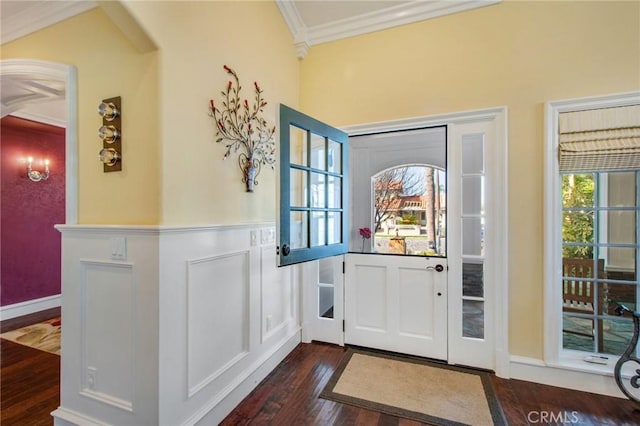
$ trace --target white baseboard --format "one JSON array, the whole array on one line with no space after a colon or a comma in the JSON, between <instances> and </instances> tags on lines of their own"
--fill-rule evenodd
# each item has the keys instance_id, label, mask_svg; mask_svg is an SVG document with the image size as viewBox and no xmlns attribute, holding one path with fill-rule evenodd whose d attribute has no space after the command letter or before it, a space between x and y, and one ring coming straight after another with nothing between
<instances>
[{"instance_id":1,"label":"white baseboard","mask_svg":"<svg viewBox=\"0 0 640 426\"><path fill-rule=\"evenodd\" d=\"M532 358L517 356L511 356L510 361L510 378L581 391L622 398L626 398L618 388L612 373L608 374L579 371L548 365L542 360Z\"/></svg>"},{"instance_id":2,"label":"white baseboard","mask_svg":"<svg viewBox=\"0 0 640 426\"><path fill-rule=\"evenodd\" d=\"M0 308L0 320L4 320L26 315L61 306L61 295L55 295L46 297L27 301L1 307Z\"/></svg>"},{"instance_id":3,"label":"white baseboard","mask_svg":"<svg viewBox=\"0 0 640 426\"><path fill-rule=\"evenodd\" d=\"M54 426L75 426L79 425L88 426L110 426L86 415L61 407L59 407L50 414L54 417Z\"/></svg>"}]
</instances>

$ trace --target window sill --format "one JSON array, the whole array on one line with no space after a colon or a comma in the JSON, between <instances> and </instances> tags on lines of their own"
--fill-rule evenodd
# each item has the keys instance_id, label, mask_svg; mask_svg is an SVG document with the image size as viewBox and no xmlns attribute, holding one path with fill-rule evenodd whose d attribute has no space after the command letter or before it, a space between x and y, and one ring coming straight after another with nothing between
<instances>
[{"instance_id":1,"label":"window sill","mask_svg":"<svg viewBox=\"0 0 640 426\"><path fill-rule=\"evenodd\" d=\"M547 366L566 370L593 374L612 377L614 371L615 365L619 358L618 356L609 355L607 360L603 360L606 364L597 363L585 361L586 358L590 356L596 357L599 355L593 355L582 352L567 352L562 354L557 360L547 363Z\"/></svg>"}]
</instances>

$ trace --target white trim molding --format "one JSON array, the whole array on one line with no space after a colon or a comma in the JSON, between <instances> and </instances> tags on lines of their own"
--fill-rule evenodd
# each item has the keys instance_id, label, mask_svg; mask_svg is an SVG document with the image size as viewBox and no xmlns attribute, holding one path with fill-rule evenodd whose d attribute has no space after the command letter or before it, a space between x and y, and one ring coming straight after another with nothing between
<instances>
[{"instance_id":1,"label":"white trim molding","mask_svg":"<svg viewBox=\"0 0 640 426\"><path fill-rule=\"evenodd\" d=\"M61 295L59 294L26 301L0 307L0 320L4 320L22 316L61 306Z\"/></svg>"},{"instance_id":2,"label":"white trim molding","mask_svg":"<svg viewBox=\"0 0 640 426\"><path fill-rule=\"evenodd\" d=\"M511 356L510 361L510 366L511 378L558 387L575 390L622 398L626 398L618 388L613 377L613 372L596 367L584 369L573 368L569 368L565 365L550 365L541 360L527 357L517 356Z\"/></svg>"},{"instance_id":3,"label":"white trim molding","mask_svg":"<svg viewBox=\"0 0 640 426\"><path fill-rule=\"evenodd\" d=\"M303 59L306 55L310 46L413 23L500 3L503 0L416 0L403 3L371 12L339 19L328 23L311 26L306 25L296 6L296 2L291 0L275 0L293 36L297 54L299 59Z\"/></svg>"},{"instance_id":4,"label":"white trim molding","mask_svg":"<svg viewBox=\"0 0 640 426\"><path fill-rule=\"evenodd\" d=\"M1 42L4 44L14 40L60 22L74 16L92 9L99 5L93 1L41 1L22 2L29 5L22 8L11 15L2 17Z\"/></svg>"}]
</instances>

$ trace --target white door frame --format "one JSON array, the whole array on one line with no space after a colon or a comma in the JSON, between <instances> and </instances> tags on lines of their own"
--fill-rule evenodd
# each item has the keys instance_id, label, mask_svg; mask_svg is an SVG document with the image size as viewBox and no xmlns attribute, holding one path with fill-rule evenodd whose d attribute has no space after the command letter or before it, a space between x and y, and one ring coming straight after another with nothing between
<instances>
[{"instance_id":1,"label":"white door frame","mask_svg":"<svg viewBox=\"0 0 640 426\"><path fill-rule=\"evenodd\" d=\"M65 224L77 224L78 218L78 200L77 117L77 74L75 66L52 62L32 59L5 59L0 61L0 75L22 76L26 79L40 77L45 79L56 80L64 83L65 87L66 122L65 132ZM36 117L31 116L26 118L46 122L46 120L40 120Z\"/></svg>"},{"instance_id":2,"label":"white door frame","mask_svg":"<svg viewBox=\"0 0 640 426\"><path fill-rule=\"evenodd\" d=\"M507 137L507 108L502 106L494 108L421 117L342 127L350 136L444 125L451 129L458 125L477 123L489 123L495 138L486 145L486 156L493 160L487 164L487 174L493 177L487 184L487 190L492 192L492 204L487 206L488 217L495 225L491 230L487 230L486 240L492 242L491 256L487 256L487 260L492 260L485 265L487 275L492 277L494 288L489 302L492 307L492 330L487 330L492 334L494 369L498 377L509 377L508 322L508 233ZM455 358L455 348L449 343L449 356ZM452 312L451 305L460 301L450 297L448 311ZM447 137L448 149L452 143L450 135L454 132L449 131ZM454 274L449 274L451 280Z\"/></svg>"}]
</instances>

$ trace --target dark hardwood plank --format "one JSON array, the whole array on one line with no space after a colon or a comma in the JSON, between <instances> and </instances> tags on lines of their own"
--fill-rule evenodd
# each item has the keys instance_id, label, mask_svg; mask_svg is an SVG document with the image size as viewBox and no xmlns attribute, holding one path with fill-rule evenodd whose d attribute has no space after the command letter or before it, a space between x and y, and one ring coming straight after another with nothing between
<instances>
[{"instance_id":1,"label":"dark hardwood plank","mask_svg":"<svg viewBox=\"0 0 640 426\"><path fill-rule=\"evenodd\" d=\"M59 406L60 398L60 356L18 344L0 338L0 425L33 426L53 425L53 418L49 414ZM31 314L2 321L0 327L2 333L61 316L61 309L58 307Z\"/></svg>"},{"instance_id":2,"label":"dark hardwood plank","mask_svg":"<svg viewBox=\"0 0 640 426\"><path fill-rule=\"evenodd\" d=\"M342 359L345 349L338 346L320 343L299 345L223 421L221 425L298 424L310 425L419 426L417 422L318 398L318 396ZM569 425L574 418L581 425L640 425L640 414L630 401L517 380L506 380L493 376L492 381L508 422L513 425L542 424L563 424L556 416L554 421L541 422L541 413L565 414L564 423ZM58 356L7 341L0 340L0 425L51 425L54 421L49 414L59 406L59 388L60 360ZM42 314L2 322L2 330L10 330L58 316L60 308Z\"/></svg>"},{"instance_id":3,"label":"dark hardwood plank","mask_svg":"<svg viewBox=\"0 0 640 426\"><path fill-rule=\"evenodd\" d=\"M4 426L14 425L25 426L31 425L40 426L53 424L53 419L50 414L54 410L59 407L60 395L59 379L60 375L60 356L31 348L2 339L0 339L0 423Z\"/></svg>"},{"instance_id":4,"label":"dark hardwood plank","mask_svg":"<svg viewBox=\"0 0 640 426\"><path fill-rule=\"evenodd\" d=\"M223 425L294 424L317 425L340 425L417 426L417 422L317 398L319 394L344 355L344 348L320 343L299 345L251 394L246 397L222 423ZM640 425L640 414L628 400L516 380L502 379L492 376L494 387L508 423L512 425L542 424L549 425L571 424L590 425Z\"/></svg>"}]
</instances>

